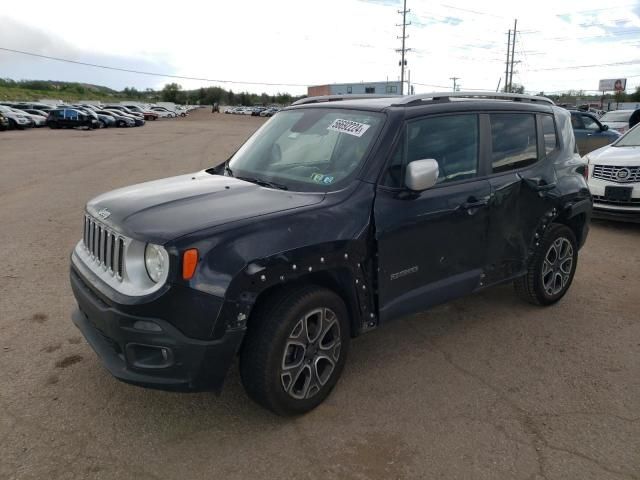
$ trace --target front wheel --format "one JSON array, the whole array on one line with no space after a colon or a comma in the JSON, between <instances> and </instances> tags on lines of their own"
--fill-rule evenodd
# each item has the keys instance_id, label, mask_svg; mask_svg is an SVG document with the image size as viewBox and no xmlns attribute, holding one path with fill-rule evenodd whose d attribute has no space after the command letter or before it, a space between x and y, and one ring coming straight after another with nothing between
<instances>
[{"instance_id":1,"label":"front wheel","mask_svg":"<svg viewBox=\"0 0 640 480\"><path fill-rule=\"evenodd\" d=\"M249 395L254 401L280 415L293 415L306 413L319 405L329 394L338 380L346 362L350 337L348 312L341 298L328 289L313 286L309 286L283 292L268 300L252 317L240 358L240 370L242 381Z\"/></svg>"},{"instance_id":2,"label":"front wheel","mask_svg":"<svg viewBox=\"0 0 640 480\"><path fill-rule=\"evenodd\" d=\"M569 227L559 224L552 224L543 236L529 262L527 274L514 282L515 289L522 298L531 303L541 305L550 305L560 300L566 293L571 285L576 269L578 257L577 241L573 232Z\"/></svg>"}]
</instances>

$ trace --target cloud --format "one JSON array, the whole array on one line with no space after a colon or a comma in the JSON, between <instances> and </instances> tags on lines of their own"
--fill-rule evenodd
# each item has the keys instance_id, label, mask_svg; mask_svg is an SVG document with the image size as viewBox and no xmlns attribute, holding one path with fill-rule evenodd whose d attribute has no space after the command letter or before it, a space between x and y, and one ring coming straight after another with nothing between
<instances>
[{"instance_id":1,"label":"cloud","mask_svg":"<svg viewBox=\"0 0 640 480\"><path fill-rule=\"evenodd\" d=\"M169 63L162 61L152 61L139 56L109 55L89 52L69 43L57 36L48 34L40 30L5 17L0 17L0 46L27 52L99 65L114 66L120 68L154 72L171 73L175 70ZM158 83L158 79L140 75L66 63L4 51L0 51L0 71L4 77L16 79L38 79L82 82L108 86L117 89L122 89L127 86L141 88Z\"/></svg>"},{"instance_id":2,"label":"cloud","mask_svg":"<svg viewBox=\"0 0 640 480\"><path fill-rule=\"evenodd\" d=\"M294 85L263 85L179 80L184 88L218 85L238 91L306 93L306 85L395 79L399 78L400 14L402 0L324 0L313 5L295 0L212 2L183 1L179 3L159 1L153 3L110 0L110 8L101 10L98 18L79 0L67 0L65 9L50 1L14 2L0 20L0 46L109 65L188 76L240 82L286 83ZM583 69L566 68L570 66L625 62L637 59L640 24L640 1L632 9L625 0L603 5L599 0L564 0L560 10L557 0L537 0L534 6L529 2L512 2L508 7L496 0L457 0L455 5L409 0L411 26L407 26L408 68L421 93L451 84L449 77L461 77L461 87L493 90L504 73L507 30L513 28L513 18L519 18L514 80L533 92L575 89L596 89L599 78L640 75L640 64ZM0 53L0 70L3 76L85 81L120 88L124 86L157 87L174 80L111 72ZM629 80L629 89L633 89L640 76ZM564 70L545 70L559 66Z\"/></svg>"}]
</instances>

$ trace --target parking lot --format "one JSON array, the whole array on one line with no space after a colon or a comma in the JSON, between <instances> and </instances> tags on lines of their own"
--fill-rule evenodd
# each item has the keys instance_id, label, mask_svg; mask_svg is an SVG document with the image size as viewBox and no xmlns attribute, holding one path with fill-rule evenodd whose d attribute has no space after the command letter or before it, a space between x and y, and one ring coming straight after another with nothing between
<instances>
[{"instance_id":1,"label":"parking lot","mask_svg":"<svg viewBox=\"0 0 640 480\"><path fill-rule=\"evenodd\" d=\"M68 280L69 253L81 236L83 204L99 193L125 185L205 168L225 160L265 119L257 117L215 114L202 109L179 121L153 121L141 129L0 131L0 332L0 478L17 479L137 478L142 479L196 478L359 479L436 478L455 479L640 479L640 225L594 221L571 290L559 304L545 309L522 303L507 285L399 321L354 340L343 377L328 400L309 415L294 419L280 418L253 404L245 395L234 367L220 398L212 394L173 394L125 385L111 377L69 319L74 302Z\"/></svg>"}]
</instances>

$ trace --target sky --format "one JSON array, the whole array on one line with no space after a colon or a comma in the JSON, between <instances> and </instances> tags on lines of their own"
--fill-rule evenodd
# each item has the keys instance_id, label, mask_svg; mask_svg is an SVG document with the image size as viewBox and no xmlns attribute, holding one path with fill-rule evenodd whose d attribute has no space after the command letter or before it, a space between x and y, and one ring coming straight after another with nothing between
<instances>
[{"instance_id":1,"label":"sky","mask_svg":"<svg viewBox=\"0 0 640 480\"><path fill-rule=\"evenodd\" d=\"M0 11L0 47L88 63L163 74L198 78L202 80L184 80L122 72L53 61L0 50L0 78L37 79L84 82L112 87L159 88L173 80L188 89L218 85L236 91L305 94L307 85L360 82L400 79L399 54L402 17L397 11L402 9L402 0L277 0L191 1L109 0L108 5L72 0L61 2L34 0L13 3ZM528 93L554 93L572 89L596 92L599 78L627 78L627 92L633 92L640 83L640 0L579 0L517 2L449 0L439 3L428 0L408 0L407 65L416 93L450 90L455 76L462 90L494 90L504 79L508 31L518 19L514 82L523 85Z\"/></svg>"}]
</instances>

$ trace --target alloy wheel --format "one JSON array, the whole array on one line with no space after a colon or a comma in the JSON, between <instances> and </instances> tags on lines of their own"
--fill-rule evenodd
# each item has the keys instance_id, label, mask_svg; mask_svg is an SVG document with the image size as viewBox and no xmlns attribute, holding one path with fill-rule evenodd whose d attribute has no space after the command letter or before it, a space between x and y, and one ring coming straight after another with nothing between
<instances>
[{"instance_id":1,"label":"alloy wheel","mask_svg":"<svg viewBox=\"0 0 640 480\"><path fill-rule=\"evenodd\" d=\"M559 294L567 285L571 277L574 260L574 251L571 243L566 237L558 237L550 246L545 255L542 266L541 277L543 288L547 295L554 296Z\"/></svg>"},{"instance_id":2,"label":"alloy wheel","mask_svg":"<svg viewBox=\"0 0 640 480\"><path fill-rule=\"evenodd\" d=\"M282 387L287 394L298 400L310 398L317 394L330 378L339 360L341 347L340 324L336 315L330 308L319 308L306 313L296 324L287 338L282 359L280 375Z\"/></svg>"}]
</instances>

